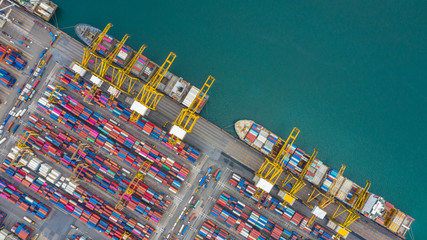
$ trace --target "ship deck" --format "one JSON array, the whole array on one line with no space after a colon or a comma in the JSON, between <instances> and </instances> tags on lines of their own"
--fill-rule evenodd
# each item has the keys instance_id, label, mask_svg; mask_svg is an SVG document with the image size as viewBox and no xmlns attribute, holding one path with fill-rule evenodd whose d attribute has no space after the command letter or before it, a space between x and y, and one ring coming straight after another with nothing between
<instances>
[{"instance_id":1,"label":"ship deck","mask_svg":"<svg viewBox=\"0 0 427 240\"><path fill-rule=\"evenodd\" d=\"M193 128L193 133L188 133L185 142L195 147L208 156L216 156L222 154L226 156L236 163L236 165L242 166L251 172L256 172L264 161L264 156L243 142L201 116ZM81 61L83 54L84 45L53 26L48 26L60 34L56 43L53 48L55 52L57 61L65 66L73 61ZM347 239L376 239L390 240L401 239L384 228L362 216L362 217L350 226L352 232ZM157 111L152 111L147 118L151 121L159 126L163 126L167 122L172 123L184 107L169 97L163 96L157 106ZM21 9L15 9L14 15L26 20L18 31L26 31L31 38L41 42L43 37L38 26L33 23L34 16ZM309 217L311 209L298 202L293 207L297 211L302 214ZM307 199L308 195L311 191L309 182L307 186L297 193L298 197L303 200ZM50 76L53 71L58 68L57 65L50 64L46 71L45 76ZM326 210L330 215L337 208L337 204L331 204ZM37 58L37 53L24 52L25 55L34 60ZM122 102L128 102L129 96L123 94L119 97ZM317 220L316 222L326 227L326 220ZM342 222L346 216L345 214L338 219ZM6 43L6 39L1 34L1 40ZM136 89L140 88L141 84L146 84L142 80ZM283 174L280 180L284 180L286 174ZM44 84L50 83L51 79L48 79ZM104 83L102 87L107 87L108 84ZM170 227L172 225L166 225L162 228Z\"/></svg>"}]
</instances>

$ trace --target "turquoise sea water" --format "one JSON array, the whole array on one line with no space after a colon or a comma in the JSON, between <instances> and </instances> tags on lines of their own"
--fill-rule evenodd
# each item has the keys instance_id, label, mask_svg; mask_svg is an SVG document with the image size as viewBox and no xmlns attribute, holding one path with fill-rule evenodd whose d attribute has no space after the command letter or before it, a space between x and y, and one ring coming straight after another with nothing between
<instances>
[{"instance_id":1,"label":"turquoise sea water","mask_svg":"<svg viewBox=\"0 0 427 240\"><path fill-rule=\"evenodd\" d=\"M427 98L425 93L427 74L427 5L424 1L294 1L232 1L120 1L54 0L59 6L57 17L52 22L74 37L74 28L66 28L79 23L87 23L102 29L109 21L115 25L110 31L119 40L126 33L132 35L128 42L135 50L143 43L149 45L144 54L161 64L171 50L178 55L170 71L200 87L210 73L217 79L210 93L211 99L201 115L230 132L235 132L231 126L238 119L252 119L285 138L295 125L302 131L295 143L310 154L315 146L319 151L318 158L331 166L339 168L341 163L347 164L345 175L361 185L367 180L372 181L371 191L383 196L390 202L416 219L413 230L417 239L425 239L427 220L426 158L424 151L426 147Z\"/></svg>"}]
</instances>

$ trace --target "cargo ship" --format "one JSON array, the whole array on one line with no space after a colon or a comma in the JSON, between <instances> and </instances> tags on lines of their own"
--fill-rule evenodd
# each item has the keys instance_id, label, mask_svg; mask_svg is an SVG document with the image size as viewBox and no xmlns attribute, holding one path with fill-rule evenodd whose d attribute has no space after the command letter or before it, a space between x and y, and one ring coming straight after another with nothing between
<instances>
[{"instance_id":1,"label":"cargo ship","mask_svg":"<svg viewBox=\"0 0 427 240\"><path fill-rule=\"evenodd\" d=\"M101 31L100 29L93 27L87 24L77 24L75 27L75 32L80 39L87 45L91 45L90 44L93 40Z\"/></svg>"},{"instance_id":2,"label":"cargo ship","mask_svg":"<svg viewBox=\"0 0 427 240\"><path fill-rule=\"evenodd\" d=\"M176 101L187 107L189 107L194 99L195 99L200 89L192 85L181 77L179 77L169 72L167 72L158 87L158 90L163 92ZM135 63L132 67L130 74L135 77L147 81L151 78L160 66L143 55L141 54ZM90 45L91 43L102 31L97 28L87 24L79 24L75 26L75 31L77 35L86 45ZM123 45L113 62L117 67L124 67L135 56L136 52L132 48L127 45ZM97 48L96 52L100 55L104 57L114 50L119 41L109 35L105 35L101 42ZM198 114L203 109L209 97L207 94L196 111ZM110 79L107 75L105 79Z\"/></svg>"},{"instance_id":3,"label":"cargo ship","mask_svg":"<svg viewBox=\"0 0 427 240\"><path fill-rule=\"evenodd\" d=\"M257 150L261 152L265 155L274 158L284 143L284 140L279 137L275 134L258 124L251 120L240 120L235 123L235 130L240 139Z\"/></svg>"},{"instance_id":4,"label":"cargo ship","mask_svg":"<svg viewBox=\"0 0 427 240\"><path fill-rule=\"evenodd\" d=\"M363 188L349 179L343 176L338 177L338 170L329 167L319 160L315 159L309 168L304 178L322 191L326 192L330 191L335 197L339 201L350 207L352 207ZM383 198L373 193L370 193L360 212L361 214L382 226L402 238L405 238L406 233L409 231L414 219L397 208ZM284 140L259 124L251 120L240 120L235 123L235 130L240 139L266 156L274 159L280 149L284 145ZM297 175L301 173L309 159L310 155L305 153L302 149L292 145L289 151L289 156L283 160L283 168ZM278 196L284 197L285 192L280 190ZM335 181L335 185L331 184Z\"/></svg>"}]
</instances>

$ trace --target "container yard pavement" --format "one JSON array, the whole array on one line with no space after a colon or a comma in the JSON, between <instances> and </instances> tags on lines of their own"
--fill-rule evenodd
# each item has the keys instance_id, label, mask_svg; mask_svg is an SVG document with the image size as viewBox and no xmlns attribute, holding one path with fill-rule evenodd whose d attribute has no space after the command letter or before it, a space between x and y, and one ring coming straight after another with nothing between
<instances>
[{"instance_id":1,"label":"container yard pavement","mask_svg":"<svg viewBox=\"0 0 427 240\"><path fill-rule=\"evenodd\" d=\"M228 184L228 179L234 170L251 181L254 171L258 170L264 160L264 156L253 149L203 118L199 118L192 132L186 137L185 142L199 149L204 155L193 168L189 162L181 162L192 171L191 172L156 228L158 230L152 235L154 239L159 239L164 235L177 233L182 224L187 224L188 218L184 221L177 219L188 204L189 199L194 195L203 201L203 208L199 209L197 216L189 225L190 230L180 239L192 239L206 217L224 229L228 229L235 238L244 239L209 213L222 191L226 192L246 203L254 209L255 204L242 196ZM27 36L34 41L30 48L25 48L21 45L12 45L24 52L24 59L28 61L26 72L36 63L38 54L45 48L50 46L51 37L45 30L33 23L35 17L22 10L14 8L10 16L21 20L23 25L6 24L4 30L16 38L22 35ZM56 81L59 69L63 66L69 66L72 61L80 61L83 54L83 45L65 34L58 32L59 36L57 42L51 50L53 56L50 63L47 67L38 91L34 99L38 99L42 94L48 83ZM101 235L80 221L59 211L58 208L52 207L52 213L40 229L41 233L47 239L64 239L70 228L59 229L59 222L67 225L74 224L94 239L102 239ZM349 228L356 231L361 237L353 233L346 239L399 239L394 235L372 222L365 222L363 218L355 223ZM167 97L163 97L157 106L157 111L152 111L147 118L158 126L163 126L166 122L173 122L183 107ZM4 116L15 102L16 98L16 91L28 77L21 74L16 69L4 67L17 78L17 83L13 89L0 88L8 94L7 103L0 107L0 113ZM212 164L224 171L219 182L215 183L211 181L206 189L202 188L196 194L197 182ZM273 219L283 227L287 227L303 235L308 235L300 229L291 225L283 219L274 216L265 209L257 211ZM144 134L140 134L139 138L155 146L158 150L172 157L173 152ZM292 207L305 216L310 217L310 209L298 202ZM6 154L17 139L16 135L2 146L2 155ZM107 110L97 106L90 106L102 115L112 116ZM126 125L120 120L116 118L117 121L122 123L122 128L130 132L136 129L133 125ZM306 199L310 189L306 186L299 194L300 198ZM24 104L23 108L31 104L31 109L35 110L38 102L34 101ZM10 42L4 35L0 35L0 40L5 43ZM104 198L105 196L98 190L93 192ZM317 220L322 226L326 226L326 220L321 221ZM330 205L328 212L332 211L337 207ZM152 184L157 191L159 190L158 185ZM126 213L132 216L131 212L125 208ZM175 221L178 221L177 227L173 228ZM126 99L126 96L120 96L120 100ZM154 182L151 180L146 180L149 184ZM72 96L78 96L70 91ZM115 202L113 198L109 197L111 201ZM121 164L123 161L114 161ZM25 122L24 118L19 122ZM5 200L1 198L0 203ZM61 128L61 124L56 124Z\"/></svg>"}]
</instances>

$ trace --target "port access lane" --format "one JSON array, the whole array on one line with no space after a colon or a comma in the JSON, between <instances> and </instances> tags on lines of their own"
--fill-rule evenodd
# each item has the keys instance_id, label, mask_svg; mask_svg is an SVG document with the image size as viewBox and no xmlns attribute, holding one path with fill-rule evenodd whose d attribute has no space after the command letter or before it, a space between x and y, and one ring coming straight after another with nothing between
<instances>
[{"instance_id":1,"label":"port access lane","mask_svg":"<svg viewBox=\"0 0 427 240\"><path fill-rule=\"evenodd\" d=\"M258 170L264 160L264 158L262 154L254 150L241 141L236 139L232 136L213 124L209 122L204 118L200 118L193 129L193 132L188 135L185 141L203 152L207 153L220 150L227 154L253 171ZM78 60L82 58L84 46L74 39L49 24L43 22L43 24L48 26L54 31L61 33L54 48L61 52L64 58L69 57L70 61ZM366 239L399 239L398 237L372 221L359 221L351 225L349 228ZM183 106L175 102L170 98L165 96L160 101L157 107L157 111L151 112L148 117L150 121L155 121L155 119L162 119L166 121L173 122L178 115ZM34 27L34 23L30 23L35 19L41 22L39 18L32 15L21 9L14 8L14 11L20 16L19 20L23 20L23 27L29 31L29 37L34 38L39 35L46 36L46 33L39 27ZM298 195L302 200L307 199L309 191L309 187L305 187ZM333 213L327 209L330 214ZM140 86L135 89L140 89Z\"/></svg>"}]
</instances>

